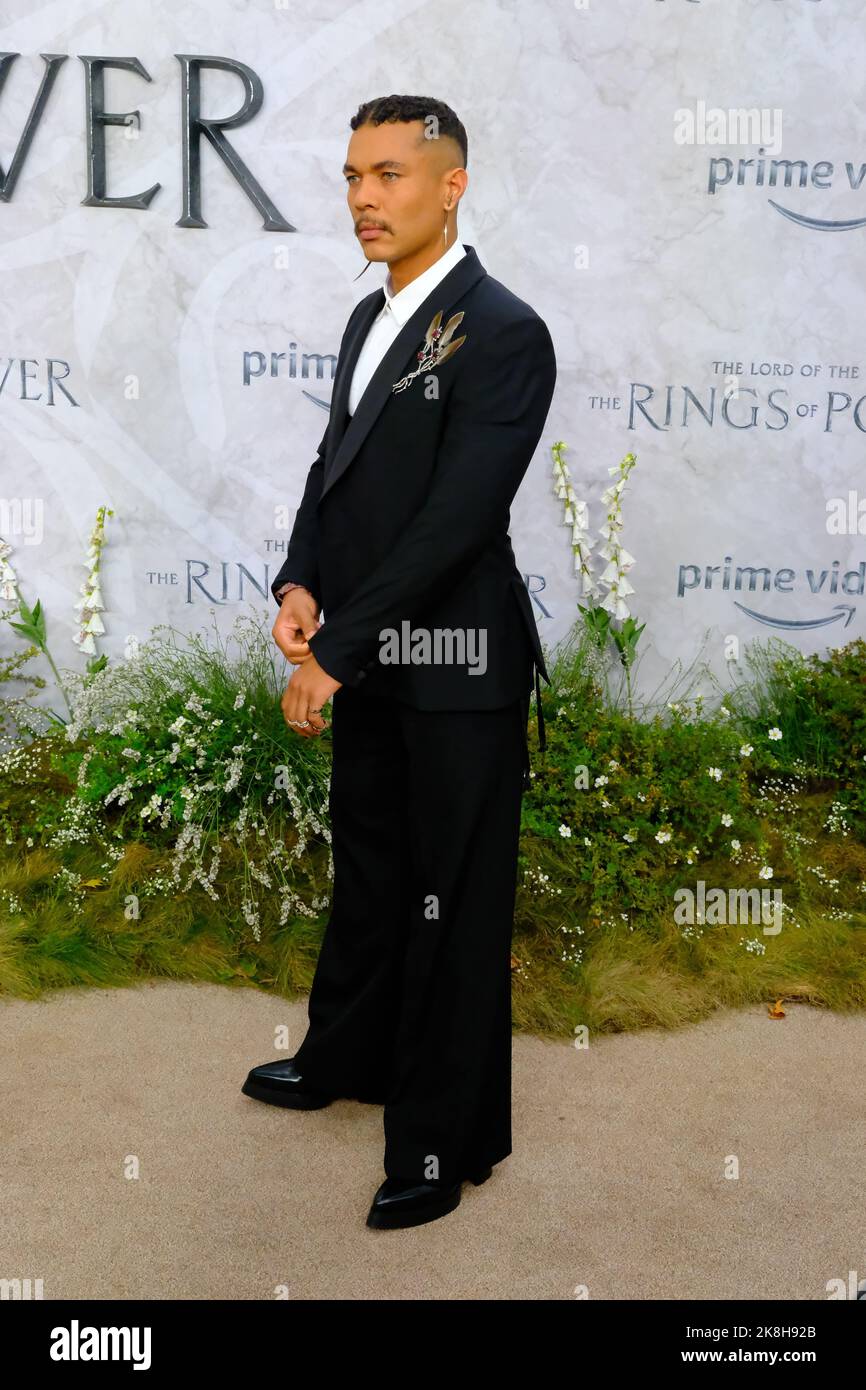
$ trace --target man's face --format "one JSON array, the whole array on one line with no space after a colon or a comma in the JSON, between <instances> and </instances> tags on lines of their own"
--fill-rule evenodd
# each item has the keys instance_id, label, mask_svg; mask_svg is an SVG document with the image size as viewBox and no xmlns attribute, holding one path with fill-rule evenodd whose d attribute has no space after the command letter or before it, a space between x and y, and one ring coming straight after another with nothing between
<instances>
[{"instance_id":1,"label":"man's face","mask_svg":"<svg viewBox=\"0 0 866 1390\"><path fill-rule=\"evenodd\" d=\"M379 125L366 124L351 133L344 171L347 183L347 201L356 233L368 260L391 263L442 238L446 197L446 171L454 165L453 140L424 139L425 124L420 120L411 122L384 122Z\"/></svg>"}]
</instances>

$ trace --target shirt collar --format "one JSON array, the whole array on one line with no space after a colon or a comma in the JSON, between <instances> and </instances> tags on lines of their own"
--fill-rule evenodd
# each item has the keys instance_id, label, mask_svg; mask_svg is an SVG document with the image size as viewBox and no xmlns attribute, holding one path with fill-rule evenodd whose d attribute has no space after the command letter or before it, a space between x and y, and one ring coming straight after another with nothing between
<instances>
[{"instance_id":1,"label":"shirt collar","mask_svg":"<svg viewBox=\"0 0 866 1390\"><path fill-rule=\"evenodd\" d=\"M391 293L391 276L389 270L383 289L385 297L382 314L392 313L401 329L436 286L454 267L466 253L463 243L457 239L440 258L396 294Z\"/></svg>"}]
</instances>

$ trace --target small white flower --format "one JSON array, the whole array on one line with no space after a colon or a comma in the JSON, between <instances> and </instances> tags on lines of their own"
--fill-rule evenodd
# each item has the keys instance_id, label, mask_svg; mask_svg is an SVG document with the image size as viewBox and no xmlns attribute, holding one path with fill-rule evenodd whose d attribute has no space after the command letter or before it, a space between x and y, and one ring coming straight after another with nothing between
<instances>
[{"instance_id":1,"label":"small white flower","mask_svg":"<svg viewBox=\"0 0 866 1390\"><path fill-rule=\"evenodd\" d=\"M737 839L732 839L730 843L733 851L738 851L741 847L741 842Z\"/></svg>"},{"instance_id":2,"label":"small white flower","mask_svg":"<svg viewBox=\"0 0 866 1390\"><path fill-rule=\"evenodd\" d=\"M668 830L659 830L655 836L656 840L660 843L665 843L671 840L671 832Z\"/></svg>"},{"instance_id":3,"label":"small white flower","mask_svg":"<svg viewBox=\"0 0 866 1390\"><path fill-rule=\"evenodd\" d=\"M774 726L774 727L768 730L768 738L775 741L779 740L783 737L782 732L779 728Z\"/></svg>"},{"instance_id":4,"label":"small white flower","mask_svg":"<svg viewBox=\"0 0 866 1390\"><path fill-rule=\"evenodd\" d=\"M592 842L590 838L585 836L584 839L584 846L591 846ZM866 889L866 885L863 885L865 890Z\"/></svg>"},{"instance_id":5,"label":"small white flower","mask_svg":"<svg viewBox=\"0 0 866 1390\"><path fill-rule=\"evenodd\" d=\"M733 817L728 813L723 813L721 816L721 823L726 827L730 827L733 823Z\"/></svg>"},{"instance_id":6,"label":"small white flower","mask_svg":"<svg viewBox=\"0 0 866 1390\"><path fill-rule=\"evenodd\" d=\"M717 767L709 767L707 770L708 775L716 781L720 781L722 777L722 769Z\"/></svg>"},{"instance_id":7,"label":"small white flower","mask_svg":"<svg viewBox=\"0 0 866 1390\"><path fill-rule=\"evenodd\" d=\"M601 774L594 780L594 784L596 787L604 785L608 783L609 779L606 775Z\"/></svg>"},{"instance_id":8,"label":"small white flower","mask_svg":"<svg viewBox=\"0 0 866 1390\"><path fill-rule=\"evenodd\" d=\"M763 866L759 871L759 877L763 879L769 879L773 877L773 869L769 866Z\"/></svg>"},{"instance_id":9,"label":"small white flower","mask_svg":"<svg viewBox=\"0 0 866 1390\"><path fill-rule=\"evenodd\" d=\"M740 756L745 757L749 756L753 751L753 745L746 743L741 746L739 752L740 752Z\"/></svg>"},{"instance_id":10,"label":"small white flower","mask_svg":"<svg viewBox=\"0 0 866 1390\"><path fill-rule=\"evenodd\" d=\"M637 838L636 834L632 832L624 832L623 837L624 840L630 843L634 842Z\"/></svg>"},{"instance_id":11,"label":"small white flower","mask_svg":"<svg viewBox=\"0 0 866 1390\"><path fill-rule=\"evenodd\" d=\"M562 837L565 838L571 837L572 833L571 828L564 824L559 825L559 832Z\"/></svg>"}]
</instances>

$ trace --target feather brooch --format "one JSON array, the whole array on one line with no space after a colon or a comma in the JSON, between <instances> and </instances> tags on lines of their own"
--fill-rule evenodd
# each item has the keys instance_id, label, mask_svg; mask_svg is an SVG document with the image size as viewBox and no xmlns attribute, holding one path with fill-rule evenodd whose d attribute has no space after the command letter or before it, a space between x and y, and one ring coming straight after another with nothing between
<instances>
[{"instance_id":1,"label":"feather brooch","mask_svg":"<svg viewBox=\"0 0 866 1390\"><path fill-rule=\"evenodd\" d=\"M453 336L464 316L463 310L451 316L443 330L441 326L443 313L440 309L429 324L422 347L417 354L419 365L410 373L392 385L392 392L403 391L417 375L429 371L441 364L456 351L468 336L464 334L457 338Z\"/></svg>"}]
</instances>

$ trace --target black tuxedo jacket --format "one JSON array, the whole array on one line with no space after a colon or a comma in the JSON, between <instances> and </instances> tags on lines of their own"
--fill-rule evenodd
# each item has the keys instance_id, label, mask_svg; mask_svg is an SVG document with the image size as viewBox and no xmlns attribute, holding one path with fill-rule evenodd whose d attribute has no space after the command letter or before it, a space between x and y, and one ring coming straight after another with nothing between
<instances>
[{"instance_id":1,"label":"black tuxedo jacket","mask_svg":"<svg viewBox=\"0 0 866 1390\"><path fill-rule=\"evenodd\" d=\"M436 286L404 326L370 379L353 416L346 411L350 382L364 339L385 298L380 288L361 300L350 316L340 345L328 425L311 468L284 562L271 587L273 595L288 580L303 584L319 599L324 622L309 644L322 668L342 684L392 696L422 710L498 708L530 691L534 665L549 682L529 595L515 562L509 534L510 506L539 441L553 395L557 367L550 332L536 312L485 271L473 247L465 244L466 254ZM486 671L470 675L471 664L386 664L381 660L384 630L406 633L419 629L486 630ZM444 362L414 377L401 392L391 386L416 368L428 325L441 308L443 330L452 313L464 312L455 335L466 339Z\"/></svg>"}]
</instances>

